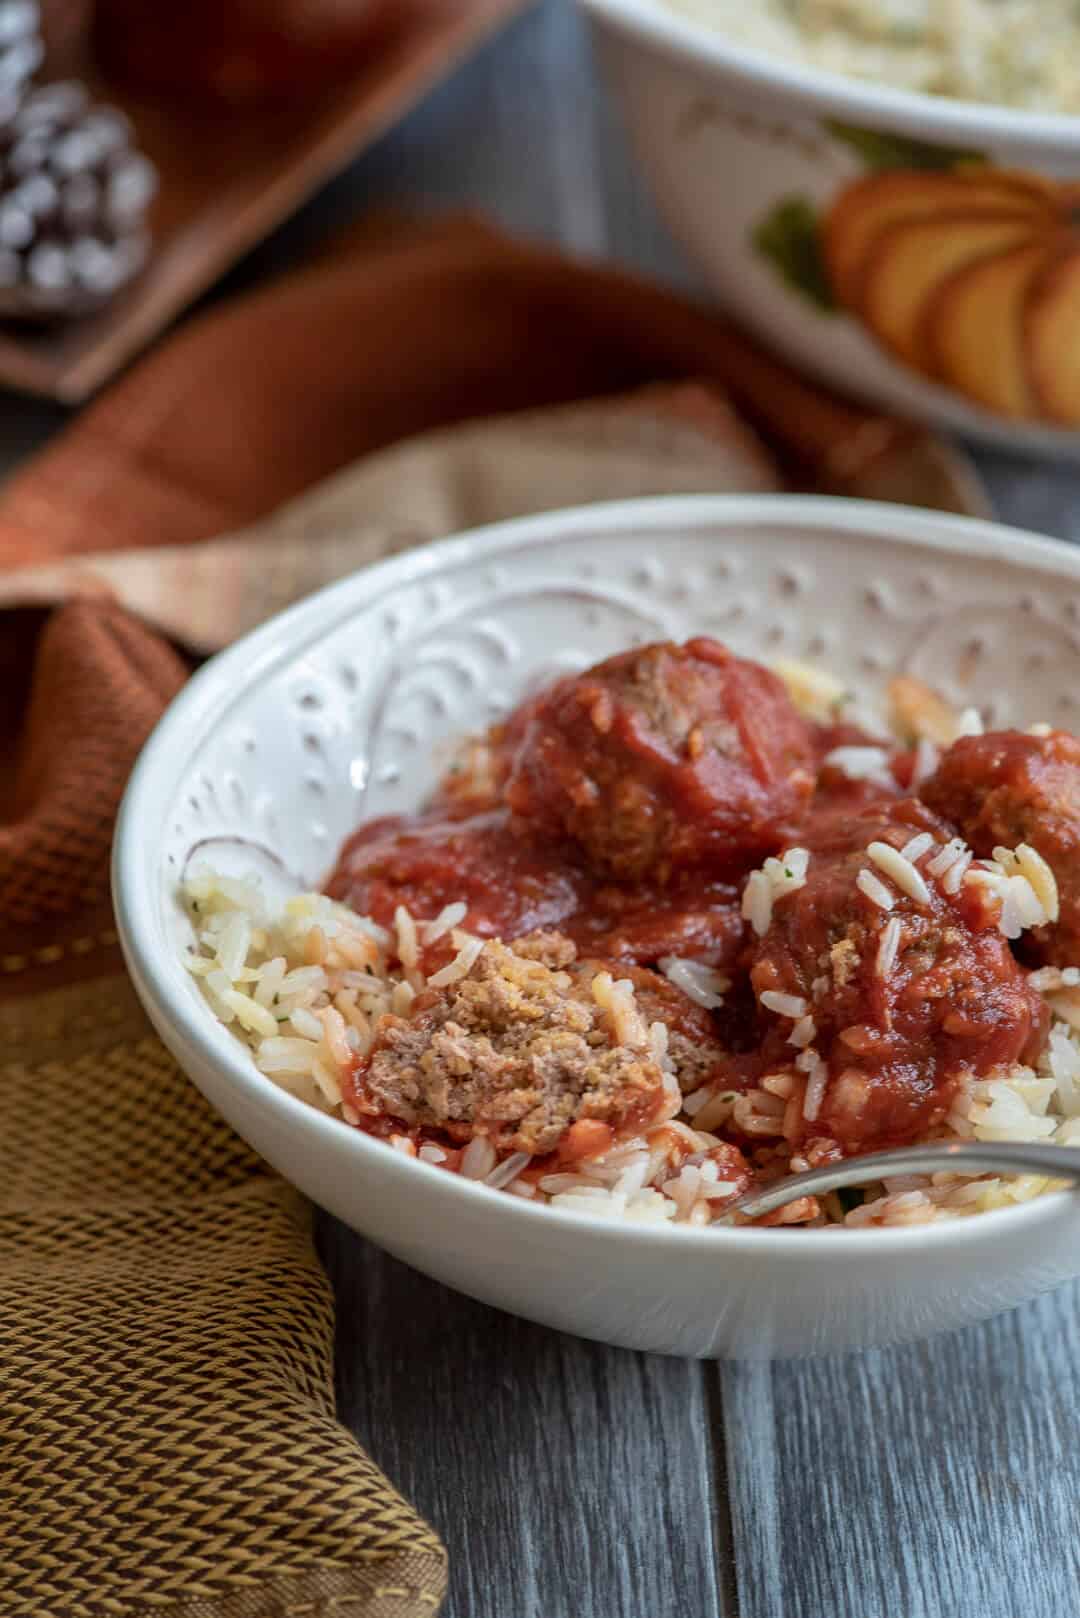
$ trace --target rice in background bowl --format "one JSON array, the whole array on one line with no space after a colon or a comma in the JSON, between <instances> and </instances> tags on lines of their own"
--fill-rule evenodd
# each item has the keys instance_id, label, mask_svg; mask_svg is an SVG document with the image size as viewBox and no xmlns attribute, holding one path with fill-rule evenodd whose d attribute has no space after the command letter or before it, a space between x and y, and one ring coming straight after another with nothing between
<instances>
[{"instance_id":1,"label":"rice in background bowl","mask_svg":"<svg viewBox=\"0 0 1080 1618\"><path fill-rule=\"evenodd\" d=\"M867 81L835 71L842 58L852 73L857 33L829 25L840 10L828 3L813 47L831 60L807 59L797 25L780 29L777 7L736 7L725 0L584 0L631 139L661 211L724 305L782 356L855 395L902 413L1013 448L1076 459L1080 446L1080 235L1075 221L1080 182L1080 117L1038 110L982 104L900 89L873 66L875 46L865 41ZM956 35L914 74L940 75L946 58L990 74L998 47L986 44L986 68L972 67ZM1042 24L1027 33L1021 61L1038 57L1052 33ZM1047 71L1075 72L1078 56L1047 52ZM975 16L1001 9L985 0Z\"/></svg>"},{"instance_id":2,"label":"rice in background bowl","mask_svg":"<svg viewBox=\"0 0 1080 1618\"><path fill-rule=\"evenodd\" d=\"M1037 112L1080 113L1080 15L1071 0L758 0L749 6L734 0L662 0L675 12L717 30L734 42L825 70L924 94L938 95Z\"/></svg>"}]
</instances>

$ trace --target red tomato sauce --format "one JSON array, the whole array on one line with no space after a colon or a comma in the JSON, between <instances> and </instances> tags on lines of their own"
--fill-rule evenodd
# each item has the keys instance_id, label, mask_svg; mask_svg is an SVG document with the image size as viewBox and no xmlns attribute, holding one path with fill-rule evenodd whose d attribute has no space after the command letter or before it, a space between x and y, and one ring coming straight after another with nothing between
<instances>
[{"instance_id":1,"label":"red tomato sauce","mask_svg":"<svg viewBox=\"0 0 1080 1618\"><path fill-rule=\"evenodd\" d=\"M647 969L674 955L723 970L732 979L720 1009L703 1013L723 1054L725 1087L744 1091L779 1070L803 1086L791 1022L761 1003L770 993L802 1004L829 1081L818 1115L805 1128L851 1151L914 1138L942 1122L962 1079L1035 1056L1046 1036L1046 1011L991 915L963 893L950 895L930 879L928 900L897 892L885 912L864 891L869 844L883 841L898 851L924 831L936 849L960 832L987 855L994 840L1041 842L1065 876L1061 928L1071 949L1080 930L1080 745L1071 738L988 737L958 742L918 800L912 793L913 756L848 725L813 726L798 714L774 676L705 640L626 653L534 696L481 744L489 762L480 788L456 778L427 811L363 825L345 844L326 891L387 927L402 904L421 922L461 900L469 933L506 942L536 931L559 931L576 944L580 957ZM795 846L811 854L804 884L778 902L765 934L758 938L740 913L747 877L766 858ZM876 779L853 780L827 758L837 747L882 747ZM887 973L876 968L887 913L900 928ZM448 936L428 951L427 970L454 951ZM1055 959L1053 937L1034 935L1045 959ZM590 1132L583 1127L565 1145L570 1157Z\"/></svg>"}]
</instances>

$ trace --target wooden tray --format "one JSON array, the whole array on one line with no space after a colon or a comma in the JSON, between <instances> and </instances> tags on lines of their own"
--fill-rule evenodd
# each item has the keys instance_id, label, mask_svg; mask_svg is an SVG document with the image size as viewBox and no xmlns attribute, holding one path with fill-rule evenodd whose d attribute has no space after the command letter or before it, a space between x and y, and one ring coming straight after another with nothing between
<instances>
[{"instance_id":1,"label":"wooden tray","mask_svg":"<svg viewBox=\"0 0 1080 1618\"><path fill-rule=\"evenodd\" d=\"M525 0L395 0L392 28L381 34L368 70L357 80L315 106L264 115L192 112L182 107L139 103L88 71L94 93L123 108L135 125L141 145L158 167L161 185L152 216L155 247L151 265L136 285L99 315L41 331L0 330L0 383L69 403L80 402L116 372L231 265L414 104L492 30L525 5Z\"/></svg>"}]
</instances>

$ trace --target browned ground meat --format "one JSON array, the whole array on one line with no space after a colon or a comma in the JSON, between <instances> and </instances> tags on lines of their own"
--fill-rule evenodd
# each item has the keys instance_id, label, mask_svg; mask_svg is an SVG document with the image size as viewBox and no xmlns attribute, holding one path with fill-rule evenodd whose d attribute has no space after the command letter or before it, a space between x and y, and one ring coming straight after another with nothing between
<instances>
[{"instance_id":1,"label":"browned ground meat","mask_svg":"<svg viewBox=\"0 0 1080 1618\"><path fill-rule=\"evenodd\" d=\"M1036 849L1053 869L1059 888L1060 918L1056 925L1031 932L1023 938L1022 952L1030 959L1062 965L1080 965L1080 741L1068 733L1054 732L1044 738L1012 730L959 739L944 755L936 772L920 789L924 801L955 824L978 857L991 856L994 846L1027 843Z\"/></svg>"},{"instance_id":2,"label":"browned ground meat","mask_svg":"<svg viewBox=\"0 0 1080 1618\"><path fill-rule=\"evenodd\" d=\"M1045 1009L1000 935L963 892L952 899L927 875L928 903L904 896L869 860L865 849L875 839L901 849L919 830L931 830L939 844L952 834L920 804L908 800L863 811L842 823L832 815L804 828L805 845L812 850L805 886L776 902L772 923L751 966L751 982L758 997L770 989L805 999L816 1026L814 1047L828 1065L828 1083L818 1119L806 1127L813 1135L831 1135L850 1152L913 1139L942 1121L961 1079L1033 1057L1045 1035ZM788 1041L792 1021L767 1013L761 1069L791 1066L796 1053ZM880 908L856 886L859 873L868 868L891 888L896 900L891 913ZM883 935L891 917L901 926L895 962L884 976L876 968ZM933 853L927 851L917 862L921 872Z\"/></svg>"},{"instance_id":3,"label":"browned ground meat","mask_svg":"<svg viewBox=\"0 0 1080 1618\"><path fill-rule=\"evenodd\" d=\"M729 1074L727 1053L718 1036L714 1019L709 1011L691 1001L688 996L658 973L622 962L588 958L571 969L587 986L595 972L607 970L616 978L629 979L634 985L636 1004L647 1022L660 1021L668 1026L668 1048L675 1074L683 1093L687 1094L719 1078L727 1078Z\"/></svg>"},{"instance_id":4,"label":"browned ground meat","mask_svg":"<svg viewBox=\"0 0 1080 1618\"><path fill-rule=\"evenodd\" d=\"M589 1125L590 1152L606 1149L618 1136L637 1133L660 1116L665 1104L664 1076L648 1052L617 1044L608 1017L592 998L591 978L561 970L569 950L548 934L515 950L496 942L488 943L467 977L443 989L428 989L417 1000L409 1018L384 1018L373 1053L355 1077L349 1100L361 1115L388 1115L409 1128L435 1128L460 1141L482 1134L499 1150L546 1154L563 1147L575 1126Z\"/></svg>"},{"instance_id":5,"label":"browned ground meat","mask_svg":"<svg viewBox=\"0 0 1080 1618\"><path fill-rule=\"evenodd\" d=\"M529 705L505 792L510 808L543 835L568 836L582 849L590 868L621 880L667 880L673 873L708 863L713 875L743 869L779 844L779 825L792 820L813 789L816 744L810 728L794 709L780 681L764 667L740 659L714 641L702 637L679 646L664 642L620 654L579 676L565 679Z\"/></svg>"}]
</instances>

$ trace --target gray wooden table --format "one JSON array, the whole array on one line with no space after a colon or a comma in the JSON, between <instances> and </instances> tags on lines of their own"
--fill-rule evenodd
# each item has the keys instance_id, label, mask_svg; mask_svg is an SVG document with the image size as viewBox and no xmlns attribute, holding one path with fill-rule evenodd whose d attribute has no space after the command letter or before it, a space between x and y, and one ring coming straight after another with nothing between
<instances>
[{"instance_id":1,"label":"gray wooden table","mask_svg":"<svg viewBox=\"0 0 1080 1618\"><path fill-rule=\"evenodd\" d=\"M609 1350L516 1321L429 1283L327 1218L319 1237L339 1298L339 1387L341 1412L378 1462L439 1529L451 1552L451 1588L445 1618L986 1618L1068 1618L1080 1609L1080 1453L1075 1443L1080 1382L1080 1288L1071 1288L980 1328L912 1347L813 1362L715 1366ZM619 260L677 284L695 281L636 184L613 117L595 82L586 41L570 0L544 0L233 275L236 287L302 255L307 245L362 206L383 202L482 208L516 231ZM1061 537L1080 538L1080 475L995 454L979 461L1002 517ZM63 419L52 407L0 399L0 465L17 460Z\"/></svg>"}]
</instances>

